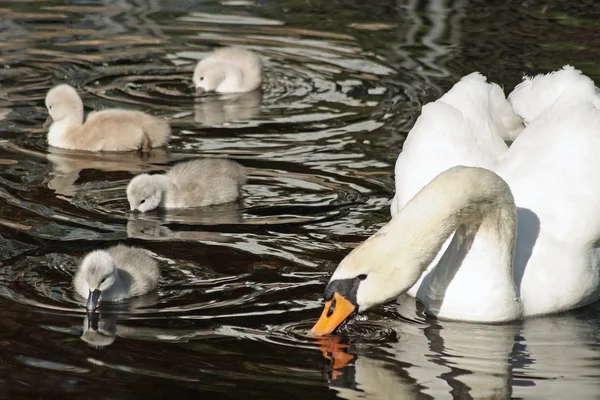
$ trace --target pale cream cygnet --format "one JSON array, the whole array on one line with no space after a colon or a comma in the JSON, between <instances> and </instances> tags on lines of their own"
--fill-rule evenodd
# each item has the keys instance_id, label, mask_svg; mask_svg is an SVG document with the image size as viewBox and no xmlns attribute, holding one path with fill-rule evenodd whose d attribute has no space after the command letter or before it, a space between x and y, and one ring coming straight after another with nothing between
<instances>
[{"instance_id":1,"label":"pale cream cygnet","mask_svg":"<svg viewBox=\"0 0 600 400\"><path fill-rule=\"evenodd\" d=\"M258 55L251 51L237 47L227 47L216 50L198 63L193 74L193 81L197 88L200 92L237 93L249 92L258 88L262 82L263 68L262 63Z\"/></svg>"},{"instance_id":2,"label":"pale cream cygnet","mask_svg":"<svg viewBox=\"0 0 600 400\"><path fill-rule=\"evenodd\" d=\"M239 198L241 188L246 182L246 175L244 167L235 162L224 159L199 159L180 163L174 166L166 174L142 174L133 178L127 188L127 197L132 211L147 212L158 207L167 208L180 208L199 207L231 202Z\"/></svg>"},{"instance_id":3,"label":"pale cream cygnet","mask_svg":"<svg viewBox=\"0 0 600 400\"><path fill-rule=\"evenodd\" d=\"M87 299L87 310L96 310L99 301L108 302L115 302L129 298L143 295L156 289L160 275L158 264L145 250L120 244L104 250L97 250L90 253L83 259L74 278L74 288L79 295Z\"/></svg>"},{"instance_id":4,"label":"pale cream cygnet","mask_svg":"<svg viewBox=\"0 0 600 400\"><path fill-rule=\"evenodd\" d=\"M161 119L139 111L118 109L111 109L94 112L90 114L84 124L84 108L81 98L74 88L66 84L61 84L51 89L46 97L45 103L49 116L43 127L50 125L47 139L50 146L66 149L90 151L131 151L140 150L147 153L152 147L161 147L166 145L171 135L171 129L169 123Z\"/></svg>"}]
</instances>

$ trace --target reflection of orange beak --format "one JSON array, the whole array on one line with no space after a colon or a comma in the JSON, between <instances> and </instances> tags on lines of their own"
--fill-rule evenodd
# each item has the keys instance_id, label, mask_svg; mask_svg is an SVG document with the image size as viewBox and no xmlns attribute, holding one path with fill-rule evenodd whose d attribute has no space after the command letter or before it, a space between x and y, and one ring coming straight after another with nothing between
<instances>
[{"instance_id":1,"label":"reflection of orange beak","mask_svg":"<svg viewBox=\"0 0 600 400\"><path fill-rule=\"evenodd\" d=\"M354 360L355 356L347 352L350 345L340 343L340 338L336 336L330 336L330 337L319 339L317 342L322 353L325 358L331 360L333 369L337 370L347 366ZM339 373L334 371L332 378L335 378Z\"/></svg>"},{"instance_id":2,"label":"reflection of orange beak","mask_svg":"<svg viewBox=\"0 0 600 400\"><path fill-rule=\"evenodd\" d=\"M332 300L326 302L324 309L319 319L312 329L311 332L316 335L321 336L332 332L349 316L355 311L356 307L348 300L337 292L334 295Z\"/></svg>"}]
</instances>

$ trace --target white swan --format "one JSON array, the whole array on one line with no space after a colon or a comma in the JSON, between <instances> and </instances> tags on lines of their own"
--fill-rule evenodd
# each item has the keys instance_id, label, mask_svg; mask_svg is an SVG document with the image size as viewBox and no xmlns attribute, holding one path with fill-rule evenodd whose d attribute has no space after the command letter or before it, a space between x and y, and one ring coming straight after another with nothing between
<instances>
[{"instance_id":1,"label":"white swan","mask_svg":"<svg viewBox=\"0 0 600 400\"><path fill-rule=\"evenodd\" d=\"M316 335L329 333L351 314L384 302L406 292L421 301L429 312L441 318L479 322L499 322L569 310L594 302L600 297L600 156L600 113L593 90L576 90L581 94L575 95L566 84L556 95L553 102L545 103L538 99L539 87L556 84L557 75L563 74L594 90L593 81L567 65L563 70L523 81L509 97L518 112L523 109L518 104L527 104L533 118L504 154L500 153L488 169L459 166L442 171L401 208L397 210L391 221L353 251L340 263L325 291L326 308L313 330ZM447 131L448 135L457 134L456 148L461 146L461 133ZM415 161L411 168L418 172L421 167L419 159L412 155ZM445 126L460 127L456 122L449 119ZM414 130L409 135L419 135L424 131Z\"/></svg>"},{"instance_id":2,"label":"white swan","mask_svg":"<svg viewBox=\"0 0 600 400\"><path fill-rule=\"evenodd\" d=\"M262 82L263 67L260 58L254 52L238 47L226 47L217 50L210 54L199 62L194 70L193 81L200 92L237 93L249 92L258 88Z\"/></svg>"},{"instance_id":3,"label":"white swan","mask_svg":"<svg viewBox=\"0 0 600 400\"><path fill-rule=\"evenodd\" d=\"M406 139L395 166L396 193L391 205L392 216L426 184L442 171L456 165L474 166L492 168L494 164L507 150L506 140L514 140L524 128L521 118L513 111L502 90L497 84L486 82L486 78L479 73L475 72L464 77L439 99L422 107L422 112Z\"/></svg>"},{"instance_id":4,"label":"white swan","mask_svg":"<svg viewBox=\"0 0 600 400\"><path fill-rule=\"evenodd\" d=\"M161 119L139 111L118 109L103 110L91 113L84 122L84 108L81 98L74 88L66 84L61 84L48 91L45 102L49 115L43 127L50 126L47 138L49 146L65 149L91 151L129 151L140 150L147 153L151 148L165 146L171 135L171 129L169 123Z\"/></svg>"}]
</instances>

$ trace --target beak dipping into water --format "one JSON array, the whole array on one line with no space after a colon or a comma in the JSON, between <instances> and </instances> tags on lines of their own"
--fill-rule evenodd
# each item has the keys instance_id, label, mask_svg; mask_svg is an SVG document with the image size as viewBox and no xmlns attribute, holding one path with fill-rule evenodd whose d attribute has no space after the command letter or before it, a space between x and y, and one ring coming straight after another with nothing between
<instances>
[{"instance_id":1,"label":"beak dipping into water","mask_svg":"<svg viewBox=\"0 0 600 400\"><path fill-rule=\"evenodd\" d=\"M311 330L312 333L318 336L326 335L332 332L348 318L357 308L347 299L335 291L332 299L326 302L322 314L317 322Z\"/></svg>"},{"instance_id":2,"label":"beak dipping into water","mask_svg":"<svg viewBox=\"0 0 600 400\"><path fill-rule=\"evenodd\" d=\"M92 311L96 309L98 305L98 302L101 294L101 290L96 289L93 291L90 290L88 298L86 307L88 311Z\"/></svg>"}]
</instances>

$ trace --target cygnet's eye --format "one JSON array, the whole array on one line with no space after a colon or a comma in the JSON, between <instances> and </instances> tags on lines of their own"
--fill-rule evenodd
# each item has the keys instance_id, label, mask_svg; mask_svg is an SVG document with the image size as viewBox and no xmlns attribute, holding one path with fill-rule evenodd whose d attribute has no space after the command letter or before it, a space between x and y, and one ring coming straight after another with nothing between
<instances>
[{"instance_id":1,"label":"cygnet's eye","mask_svg":"<svg viewBox=\"0 0 600 400\"><path fill-rule=\"evenodd\" d=\"M102 284L103 283L108 279L108 275L106 276L102 279L100 283Z\"/></svg>"},{"instance_id":2,"label":"cygnet's eye","mask_svg":"<svg viewBox=\"0 0 600 400\"><path fill-rule=\"evenodd\" d=\"M52 106L48 106L48 109L51 110L52 108Z\"/></svg>"},{"instance_id":3,"label":"cygnet's eye","mask_svg":"<svg viewBox=\"0 0 600 400\"><path fill-rule=\"evenodd\" d=\"M142 199L140 202L140 204L141 204L145 203L146 199Z\"/></svg>"},{"instance_id":4,"label":"cygnet's eye","mask_svg":"<svg viewBox=\"0 0 600 400\"><path fill-rule=\"evenodd\" d=\"M205 77L200 77L201 82L204 78Z\"/></svg>"}]
</instances>

